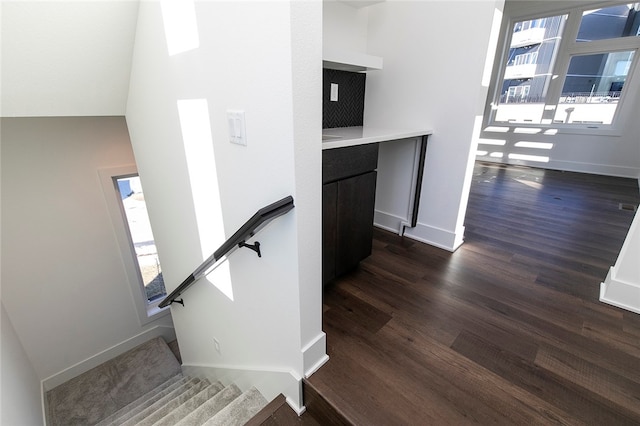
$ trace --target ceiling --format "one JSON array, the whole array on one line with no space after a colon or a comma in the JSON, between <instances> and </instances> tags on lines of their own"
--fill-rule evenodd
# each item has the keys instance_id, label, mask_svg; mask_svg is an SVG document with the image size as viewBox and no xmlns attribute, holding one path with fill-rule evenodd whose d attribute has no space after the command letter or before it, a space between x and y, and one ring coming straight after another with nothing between
<instances>
[{"instance_id":1,"label":"ceiling","mask_svg":"<svg viewBox=\"0 0 640 426\"><path fill-rule=\"evenodd\" d=\"M138 1L51 1L12 1L2 0L0 4L1 21L0 92L1 90L1 116L81 116L124 115L126 106L138 8Z\"/></svg>"}]
</instances>

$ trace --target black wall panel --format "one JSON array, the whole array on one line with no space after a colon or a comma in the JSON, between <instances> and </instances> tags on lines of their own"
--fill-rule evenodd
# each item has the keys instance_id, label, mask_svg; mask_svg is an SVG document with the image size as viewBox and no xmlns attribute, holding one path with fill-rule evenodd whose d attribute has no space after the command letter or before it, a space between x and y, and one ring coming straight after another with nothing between
<instances>
[{"instance_id":1,"label":"black wall panel","mask_svg":"<svg viewBox=\"0 0 640 426\"><path fill-rule=\"evenodd\" d=\"M365 94L366 73L360 73L327 69L323 69L323 128L329 128L359 126L363 126L363 118ZM338 83L338 101L334 102L330 101L330 93L331 83Z\"/></svg>"}]
</instances>

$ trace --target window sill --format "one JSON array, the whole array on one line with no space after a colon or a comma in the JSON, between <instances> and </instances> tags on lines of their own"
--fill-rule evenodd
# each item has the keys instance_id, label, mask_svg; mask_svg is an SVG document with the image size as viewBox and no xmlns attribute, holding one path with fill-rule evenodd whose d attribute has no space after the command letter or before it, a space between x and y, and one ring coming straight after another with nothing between
<instances>
[{"instance_id":1,"label":"window sill","mask_svg":"<svg viewBox=\"0 0 640 426\"><path fill-rule=\"evenodd\" d=\"M161 308L157 307L162 299L148 305L146 311L147 316L146 320L142 321L144 325L159 319L167 315L170 315L170 311L169 307Z\"/></svg>"}]
</instances>

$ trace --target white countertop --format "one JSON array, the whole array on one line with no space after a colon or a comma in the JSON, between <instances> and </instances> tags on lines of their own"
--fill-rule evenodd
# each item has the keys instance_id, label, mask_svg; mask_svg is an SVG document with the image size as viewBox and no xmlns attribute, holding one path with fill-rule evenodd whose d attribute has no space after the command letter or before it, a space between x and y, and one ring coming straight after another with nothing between
<instances>
[{"instance_id":1,"label":"white countertop","mask_svg":"<svg viewBox=\"0 0 640 426\"><path fill-rule=\"evenodd\" d=\"M345 127L341 128L331 128L322 130L323 137L331 137L322 141L322 150L337 148L367 144L371 143L391 141L433 134L431 129L420 129L416 130L406 129L396 129L377 127L379 128L369 127Z\"/></svg>"}]
</instances>

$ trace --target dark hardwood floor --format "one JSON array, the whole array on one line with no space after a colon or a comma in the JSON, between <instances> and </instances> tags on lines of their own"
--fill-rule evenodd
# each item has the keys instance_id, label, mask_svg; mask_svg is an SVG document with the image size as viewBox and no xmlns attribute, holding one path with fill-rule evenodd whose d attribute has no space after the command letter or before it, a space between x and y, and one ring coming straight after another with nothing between
<instances>
[{"instance_id":1,"label":"dark hardwood floor","mask_svg":"<svg viewBox=\"0 0 640 426\"><path fill-rule=\"evenodd\" d=\"M355 425L567 424L619 425L640 423L640 316L602 303L598 300L600 284L615 261L635 213L618 207L620 203L639 204L637 180L480 163L476 164L466 220L466 241L455 254L380 230L374 232L374 252L357 270L325 287L324 322L330 360L305 383L307 410L322 424L339 423L340 414ZM322 414L324 402L335 413Z\"/></svg>"}]
</instances>

